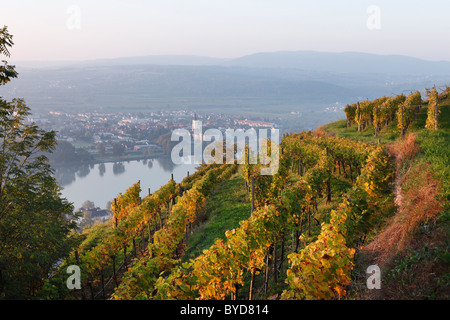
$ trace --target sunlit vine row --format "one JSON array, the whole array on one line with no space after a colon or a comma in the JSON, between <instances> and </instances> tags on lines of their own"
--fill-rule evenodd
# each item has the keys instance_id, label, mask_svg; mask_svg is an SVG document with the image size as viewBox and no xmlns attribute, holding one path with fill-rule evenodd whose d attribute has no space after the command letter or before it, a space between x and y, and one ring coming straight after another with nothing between
<instances>
[{"instance_id":1,"label":"sunlit vine row","mask_svg":"<svg viewBox=\"0 0 450 320\"><path fill-rule=\"evenodd\" d=\"M168 277L161 277L157 280L155 298L162 299L224 299L228 297L236 298L247 277L250 279L250 300L255 291L253 287L255 276L266 269L266 260L270 250L276 241L282 238L282 234L293 228L299 222L300 216L313 206L312 201L323 188L327 180L332 164L323 147L310 145L304 150L302 144L293 143L300 139L292 139L292 141L283 140L279 172L273 176L258 176L261 164L244 163L244 178L250 182L250 178L259 178L254 185L266 185L265 200L259 199L257 209L252 213L250 218L241 222L240 227L226 232L226 241L218 240L198 257L185 264L174 269ZM287 175L293 161L302 160L308 168L300 182L287 186ZM301 149L305 154L300 155ZM261 187L261 194L265 193ZM300 210L297 209L300 202Z\"/></svg>"},{"instance_id":2,"label":"sunlit vine row","mask_svg":"<svg viewBox=\"0 0 450 320\"><path fill-rule=\"evenodd\" d=\"M126 260L127 250L135 249L129 246L138 238L143 245L145 238L149 241L156 230L160 229L165 221L164 216L167 212L172 201L178 195L184 190L189 189L195 180L199 179L215 166L200 166L196 172L188 177L184 178L179 185L173 179L152 194L141 199L140 194L141 190L139 182L128 188L124 194L119 194L112 203L111 208L113 215L112 221L108 221L105 225L105 229L100 238L90 245L79 247L75 254L73 252L68 259L73 264L78 264L81 268L82 281L91 287L93 283L98 282L103 275L111 276L117 268L121 261L116 261L118 256L123 255Z\"/></svg>"},{"instance_id":3,"label":"sunlit vine row","mask_svg":"<svg viewBox=\"0 0 450 320\"><path fill-rule=\"evenodd\" d=\"M209 171L200 179L194 182L191 188L177 198L169 214L168 219L164 226L155 233L153 243L148 244L148 253L132 266L124 276L121 283L112 296L113 299L149 298L153 290L154 283L161 272L168 271L176 266L183 250L183 241L190 223L194 223L197 217L197 213L203 206L212 188L221 182L229 178L237 169L237 165L223 165Z\"/></svg>"},{"instance_id":4,"label":"sunlit vine row","mask_svg":"<svg viewBox=\"0 0 450 320\"><path fill-rule=\"evenodd\" d=\"M309 244L298 253L294 252L289 255L290 266L287 272L286 282L290 287L282 293L282 299L323 299L342 298L346 293L346 288L350 283L350 272L353 266L352 260L355 251L351 246L361 234L364 234L364 221L370 218L370 214L374 214L383 195L387 192L393 173L388 157L382 147L378 147L370 153L362 170L356 181L355 185L344 197L337 210L331 210L331 218L329 223L322 223L322 228L317 240Z\"/></svg>"}]
</instances>

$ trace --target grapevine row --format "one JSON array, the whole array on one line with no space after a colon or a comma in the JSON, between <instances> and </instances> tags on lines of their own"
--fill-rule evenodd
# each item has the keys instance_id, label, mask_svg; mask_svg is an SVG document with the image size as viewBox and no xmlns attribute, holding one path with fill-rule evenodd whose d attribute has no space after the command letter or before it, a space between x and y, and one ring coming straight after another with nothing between
<instances>
[{"instance_id":1,"label":"grapevine row","mask_svg":"<svg viewBox=\"0 0 450 320\"><path fill-rule=\"evenodd\" d=\"M304 247L299 253L293 252L288 257L290 261L286 282L290 287L282 293L282 299L325 299L340 298L346 294L346 288L350 283L350 272L353 266L352 261L355 251L351 246L361 234L364 234L364 222L370 218L370 214L376 213L378 203L386 190L393 174L387 155L381 147L377 147L368 157L366 163L353 188L347 193L337 210L331 210L331 218L329 223L322 223L322 228L317 240Z\"/></svg>"},{"instance_id":2,"label":"grapevine row","mask_svg":"<svg viewBox=\"0 0 450 320\"><path fill-rule=\"evenodd\" d=\"M114 213L112 220L106 224L102 233L88 243L82 245L64 262L60 269L62 273L68 265L73 264L80 266L81 270L82 280L90 289L92 298L97 296L92 288L101 280L103 289L105 285L103 277L112 275L116 285L118 284L116 262L121 255L123 259L122 267L126 269L130 255L137 256L137 244L141 243L141 254L146 249L144 240L150 241L156 231L164 225L168 211L177 195L191 187L193 183L215 167L213 166L201 166L195 173L184 178L179 185L172 180L155 192L141 199L140 194L141 190L139 182L128 188L124 194L119 194L112 204L111 209ZM130 243L132 246L130 251Z\"/></svg>"},{"instance_id":3,"label":"grapevine row","mask_svg":"<svg viewBox=\"0 0 450 320\"><path fill-rule=\"evenodd\" d=\"M257 199L258 206L249 219L241 222L240 227L226 232L226 241L218 240L207 250L194 260L174 269L168 277L160 277L156 284L154 298L163 299L224 299L228 297L236 298L238 294L238 289L243 286L246 276L250 276L249 298L252 298L254 281L257 274L264 272L266 279L269 272L269 254L279 240L284 239L284 235L288 230L301 226L305 215L308 214L308 221L314 208L314 201L325 188L333 163L323 147L311 143L304 149L305 144L298 144L298 137L285 137L282 144L283 154L280 160L280 168L276 176L257 176L259 165L244 164L244 177L248 180L258 178L256 185L270 186L265 193L260 189L261 197ZM292 169L292 163L301 160L306 169L303 178L297 182L286 186L288 169ZM272 268L274 272L278 267L272 260ZM360 153L367 153L367 148L360 148ZM272 203L266 199L278 199ZM298 248L293 245L294 251Z\"/></svg>"},{"instance_id":4,"label":"grapevine row","mask_svg":"<svg viewBox=\"0 0 450 320\"><path fill-rule=\"evenodd\" d=\"M416 90L406 97L403 93L393 97L382 97L371 101L367 100L352 104L347 105L344 110L346 114L348 127L356 123L359 132L372 125L375 131L375 137L386 126L390 123L396 120L398 128L402 135L404 134L424 103L428 105L426 125L426 129L439 129L439 123L438 119L440 114L439 101L448 97L448 92L450 92L450 87L447 87L443 93L439 95L435 87L428 92L428 101L423 101L420 92Z\"/></svg>"},{"instance_id":5,"label":"grapevine row","mask_svg":"<svg viewBox=\"0 0 450 320\"><path fill-rule=\"evenodd\" d=\"M177 259L181 257L183 250L184 240L189 230L189 226L196 221L198 211L202 208L212 188L219 183L228 179L237 169L237 165L223 165L209 171L200 179L194 182L191 188L178 197L170 212L166 224L154 234L154 241L148 244L148 253L132 266L124 276L121 283L112 296L113 299L148 298L153 290L153 285L160 273L172 269L177 263Z\"/></svg>"}]
</instances>

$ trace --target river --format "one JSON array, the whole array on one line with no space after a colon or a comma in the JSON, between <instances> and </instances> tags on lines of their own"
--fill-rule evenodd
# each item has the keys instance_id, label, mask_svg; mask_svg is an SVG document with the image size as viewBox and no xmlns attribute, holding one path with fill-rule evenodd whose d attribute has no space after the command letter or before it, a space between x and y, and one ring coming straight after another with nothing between
<instances>
[{"instance_id":1,"label":"river","mask_svg":"<svg viewBox=\"0 0 450 320\"><path fill-rule=\"evenodd\" d=\"M140 180L141 190L141 197L148 195L148 188L153 192L157 190L171 179L172 174L176 182L180 182L183 178L187 176L187 171L191 174L196 171L197 164L188 164L174 165L170 157L160 157L160 158L109 163L79 165L59 167L54 167L55 171L55 177L62 189L62 196L74 204L74 209L79 209L84 201L89 200L94 202L95 206L102 208L106 208L106 203L113 200L119 193L123 193L132 185Z\"/></svg>"}]
</instances>

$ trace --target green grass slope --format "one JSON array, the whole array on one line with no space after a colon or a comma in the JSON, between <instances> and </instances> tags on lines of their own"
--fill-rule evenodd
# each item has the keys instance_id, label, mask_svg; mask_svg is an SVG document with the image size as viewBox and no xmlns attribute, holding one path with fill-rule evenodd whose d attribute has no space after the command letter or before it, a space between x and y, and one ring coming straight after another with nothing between
<instances>
[{"instance_id":1,"label":"green grass slope","mask_svg":"<svg viewBox=\"0 0 450 320\"><path fill-rule=\"evenodd\" d=\"M186 261L199 255L204 250L209 248L217 238L225 239L225 232L239 226L239 222L248 218L251 213L251 204L248 195L244 186L244 181L241 171L238 171L230 180L226 181L214 190L207 202L202 212L203 216L202 223L197 226L193 234L189 239L184 257Z\"/></svg>"}]
</instances>

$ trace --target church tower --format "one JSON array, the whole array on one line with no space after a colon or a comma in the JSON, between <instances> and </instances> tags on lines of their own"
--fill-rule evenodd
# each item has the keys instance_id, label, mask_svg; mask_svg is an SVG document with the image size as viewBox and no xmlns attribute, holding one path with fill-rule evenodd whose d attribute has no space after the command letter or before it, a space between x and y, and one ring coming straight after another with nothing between
<instances>
[{"instance_id":1,"label":"church tower","mask_svg":"<svg viewBox=\"0 0 450 320\"><path fill-rule=\"evenodd\" d=\"M197 116L195 112L194 115L194 117L192 121L192 128L194 142L196 140L202 140L202 125L201 120L197 120Z\"/></svg>"}]
</instances>

